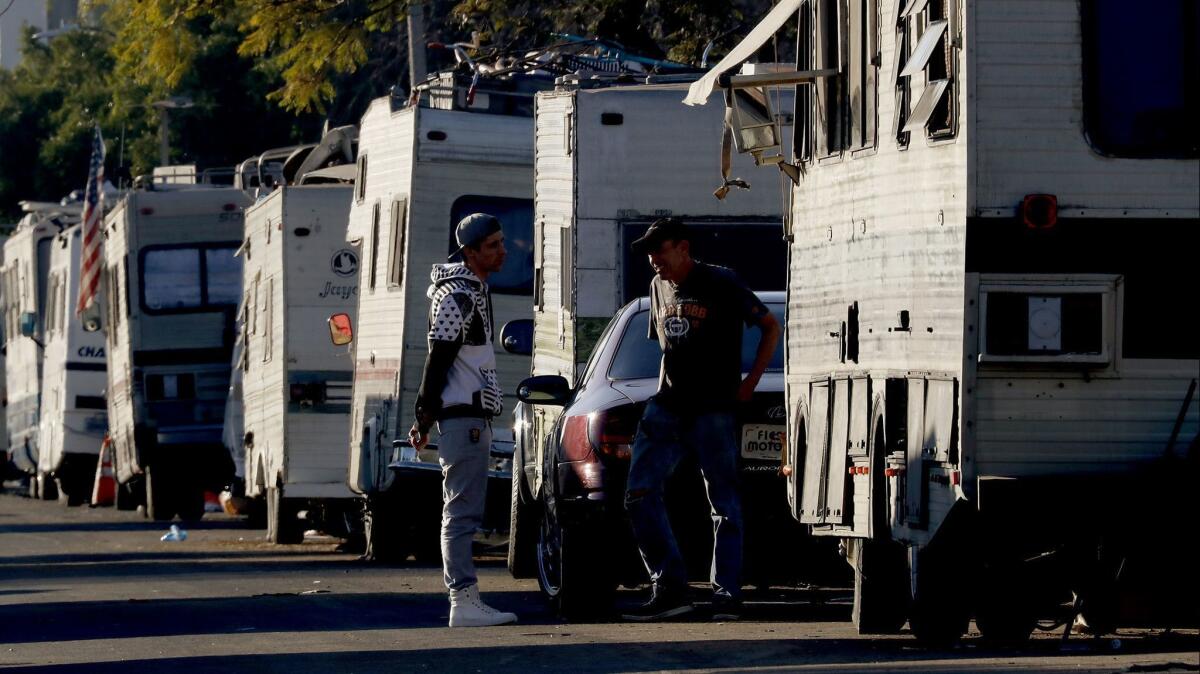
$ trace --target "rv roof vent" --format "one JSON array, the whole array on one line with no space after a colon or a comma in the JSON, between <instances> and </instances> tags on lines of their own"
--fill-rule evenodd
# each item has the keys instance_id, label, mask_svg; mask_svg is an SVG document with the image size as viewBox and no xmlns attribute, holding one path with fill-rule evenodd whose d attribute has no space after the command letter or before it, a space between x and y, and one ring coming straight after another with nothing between
<instances>
[{"instance_id":1,"label":"rv roof vent","mask_svg":"<svg viewBox=\"0 0 1200 674\"><path fill-rule=\"evenodd\" d=\"M301 237L305 237L309 235L311 230L305 227L298 227L294 229L294 235Z\"/></svg>"},{"instance_id":2,"label":"rv roof vent","mask_svg":"<svg viewBox=\"0 0 1200 674\"><path fill-rule=\"evenodd\" d=\"M427 133L427 139L434 141L443 141L447 139L447 135L445 132L437 130L432 130Z\"/></svg>"},{"instance_id":3,"label":"rv roof vent","mask_svg":"<svg viewBox=\"0 0 1200 674\"><path fill-rule=\"evenodd\" d=\"M623 124L623 114L619 113L607 112L601 114L601 125L615 126Z\"/></svg>"}]
</instances>

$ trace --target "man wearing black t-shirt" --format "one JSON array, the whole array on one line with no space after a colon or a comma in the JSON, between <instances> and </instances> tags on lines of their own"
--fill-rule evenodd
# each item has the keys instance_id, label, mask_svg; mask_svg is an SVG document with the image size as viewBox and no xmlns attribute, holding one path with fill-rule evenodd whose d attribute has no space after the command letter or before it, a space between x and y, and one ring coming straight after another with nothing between
<instances>
[{"instance_id":1,"label":"man wearing black t-shirt","mask_svg":"<svg viewBox=\"0 0 1200 674\"><path fill-rule=\"evenodd\" d=\"M634 252L646 254L656 274L650 286L651 305L650 338L658 340L663 352L658 393L648 403L635 438L625 501L640 551L654 586L650 601L625 617L631 620L658 620L687 613L693 608L687 597L687 572L668 520L662 491L666 480L686 453L694 453L703 474L714 523L714 549L711 576L715 620L739 617L742 553L742 521L737 486L737 446L735 413L738 402L748 401L771 359L781 332L778 321L731 270L692 259L687 226L675 218L655 220L645 235L633 243ZM755 360L746 378L742 377L741 348L743 325L757 326L762 333Z\"/></svg>"}]
</instances>

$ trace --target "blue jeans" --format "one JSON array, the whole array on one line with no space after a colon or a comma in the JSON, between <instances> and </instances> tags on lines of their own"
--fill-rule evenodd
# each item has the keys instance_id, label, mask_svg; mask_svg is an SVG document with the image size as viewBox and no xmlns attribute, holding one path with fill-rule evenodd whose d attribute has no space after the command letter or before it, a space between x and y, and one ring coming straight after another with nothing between
<instances>
[{"instance_id":1,"label":"blue jeans","mask_svg":"<svg viewBox=\"0 0 1200 674\"><path fill-rule=\"evenodd\" d=\"M625 501L642 558L656 588L677 591L687 584L686 568L670 525L663 496L664 483L687 452L694 452L703 475L713 523L714 546L710 576L714 595L739 597L742 562L742 516L737 484L737 456L736 423L733 413L677 414L651 399L640 422L634 443Z\"/></svg>"}]
</instances>

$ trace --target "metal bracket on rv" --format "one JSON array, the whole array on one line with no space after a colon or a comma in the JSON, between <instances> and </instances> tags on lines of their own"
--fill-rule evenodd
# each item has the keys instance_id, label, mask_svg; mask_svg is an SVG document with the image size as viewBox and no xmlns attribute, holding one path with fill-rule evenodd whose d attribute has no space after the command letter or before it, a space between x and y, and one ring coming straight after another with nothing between
<instances>
[{"instance_id":1,"label":"metal bracket on rv","mask_svg":"<svg viewBox=\"0 0 1200 674\"><path fill-rule=\"evenodd\" d=\"M717 86L726 89L743 89L767 86L774 86L798 84L814 84L817 79L836 76L839 72L835 69L819 69L812 70L777 72L747 75L722 74L718 77Z\"/></svg>"}]
</instances>

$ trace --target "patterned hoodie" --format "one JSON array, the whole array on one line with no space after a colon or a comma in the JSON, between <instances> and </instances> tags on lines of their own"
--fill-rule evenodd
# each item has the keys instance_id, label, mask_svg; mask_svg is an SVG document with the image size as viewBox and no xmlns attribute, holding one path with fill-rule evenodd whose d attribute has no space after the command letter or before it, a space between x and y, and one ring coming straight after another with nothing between
<instances>
[{"instance_id":1,"label":"patterned hoodie","mask_svg":"<svg viewBox=\"0 0 1200 674\"><path fill-rule=\"evenodd\" d=\"M486 284L462 263L433 265L427 295L430 299L428 343L429 353L416 406L417 420L427 427L433 420L466 416L493 417L502 412L502 398L496 375L495 355L492 340L494 330L490 292Z\"/></svg>"}]
</instances>

